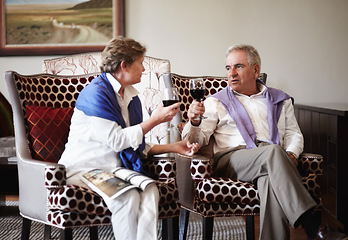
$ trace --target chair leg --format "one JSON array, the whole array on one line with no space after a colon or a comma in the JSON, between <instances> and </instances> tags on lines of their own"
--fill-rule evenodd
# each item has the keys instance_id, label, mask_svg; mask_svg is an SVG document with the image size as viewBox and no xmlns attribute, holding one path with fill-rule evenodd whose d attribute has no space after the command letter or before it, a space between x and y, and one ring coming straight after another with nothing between
<instances>
[{"instance_id":1,"label":"chair leg","mask_svg":"<svg viewBox=\"0 0 348 240\"><path fill-rule=\"evenodd\" d=\"M247 240L254 240L255 238L255 234L254 221L254 217L253 215L250 215L246 216L246 236Z\"/></svg>"},{"instance_id":2,"label":"chair leg","mask_svg":"<svg viewBox=\"0 0 348 240\"><path fill-rule=\"evenodd\" d=\"M172 220L172 225L171 223L173 235L173 240L179 240L179 216L175 217L173 217Z\"/></svg>"},{"instance_id":3,"label":"chair leg","mask_svg":"<svg viewBox=\"0 0 348 240\"><path fill-rule=\"evenodd\" d=\"M179 235L179 239L182 240L186 240L187 234L187 230L189 221L190 211L187 210L183 208L181 208L180 222L180 226L179 228L180 230Z\"/></svg>"},{"instance_id":4,"label":"chair leg","mask_svg":"<svg viewBox=\"0 0 348 240\"><path fill-rule=\"evenodd\" d=\"M212 240L213 236L213 231L214 219L212 216L211 218L203 217L203 240Z\"/></svg>"},{"instance_id":5,"label":"chair leg","mask_svg":"<svg viewBox=\"0 0 348 240\"><path fill-rule=\"evenodd\" d=\"M72 230L71 228L67 228L65 229L61 229L60 232L60 240L72 240Z\"/></svg>"},{"instance_id":6,"label":"chair leg","mask_svg":"<svg viewBox=\"0 0 348 240\"><path fill-rule=\"evenodd\" d=\"M168 240L168 235L169 237L168 232L168 224L167 219L162 219L162 240Z\"/></svg>"},{"instance_id":7,"label":"chair leg","mask_svg":"<svg viewBox=\"0 0 348 240\"><path fill-rule=\"evenodd\" d=\"M90 232L90 240L98 240L98 226L93 226L95 227L91 227L89 228Z\"/></svg>"},{"instance_id":8,"label":"chair leg","mask_svg":"<svg viewBox=\"0 0 348 240\"><path fill-rule=\"evenodd\" d=\"M45 225L44 228L44 240L50 240L51 236L51 226L49 225Z\"/></svg>"},{"instance_id":9,"label":"chair leg","mask_svg":"<svg viewBox=\"0 0 348 240\"><path fill-rule=\"evenodd\" d=\"M30 234L31 223L32 221L26 218L23 218L22 233L21 240L29 240Z\"/></svg>"}]
</instances>

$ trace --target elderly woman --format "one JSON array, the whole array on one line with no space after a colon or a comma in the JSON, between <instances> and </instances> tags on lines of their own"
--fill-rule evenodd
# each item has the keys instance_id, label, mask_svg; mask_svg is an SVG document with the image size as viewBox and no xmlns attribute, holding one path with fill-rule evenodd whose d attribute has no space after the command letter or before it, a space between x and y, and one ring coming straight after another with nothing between
<instances>
[{"instance_id":1,"label":"elderly woman","mask_svg":"<svg viewBox=\"0 0 348 240\"><path fill-rule=\"evenodd\" d=\"M155 113L146 121L142 121L141 103L137 95L137 91L132 85L141 81L141 77L144 70L143 63L146 48L135 40L122 37L117 37L109 42L102 54L102 64L101 69L103 73L82 90L77 100L72 119L68 141L66 148L59 162L65 165L67 169L68 184L85 185L81 180L81 175L91 169L98 168L109 170L122 166L147 174L143 168L140 157L169 152L174 152L189 155L195 154L199 145L184 141L163 145L145 144L144 135L157 125L171 120L179 110L180 102L167 107L159 107ZM142 192L133 189L113 200L103 199L112 213L112 222L114 234L117 239L135 239L150 240L157 239L157 226L159 193L155 183Z\"/></svg>"}]
</instances>

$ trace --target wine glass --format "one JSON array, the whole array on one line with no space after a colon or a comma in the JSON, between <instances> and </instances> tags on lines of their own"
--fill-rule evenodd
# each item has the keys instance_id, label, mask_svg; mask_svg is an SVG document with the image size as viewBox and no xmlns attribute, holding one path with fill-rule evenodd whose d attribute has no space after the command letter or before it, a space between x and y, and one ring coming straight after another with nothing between
<instances>
[{"instance_id":1,"label":"wine glass","mask_svg":"<svg viewBox=\"0 0 348 240\"><path fill-rule=\"evenodd\" d=\"M204 83L203 78L193 78L195 79L190 79L189 84L189 88L190 94L194 99L198 101L202 101L204 99L205 91L205 87ZM195 119L197 120L207 118L204 116L200 115Z\"/></svg>"},{"instance_id":2,"label":"wine glass","mask_svg":"<svg viewBox=\"0 0 348 240\"><path fill-rule=\"evenodd\" d=\"M173 87L174 88L164 88L163 91L162 100L164 107L166 107L176 103L179 102L179 97L177 88ZM173 121L170 121L168 131L172 131L174 128L174 127L171 122Z\"/></svg>"}]
</instances>

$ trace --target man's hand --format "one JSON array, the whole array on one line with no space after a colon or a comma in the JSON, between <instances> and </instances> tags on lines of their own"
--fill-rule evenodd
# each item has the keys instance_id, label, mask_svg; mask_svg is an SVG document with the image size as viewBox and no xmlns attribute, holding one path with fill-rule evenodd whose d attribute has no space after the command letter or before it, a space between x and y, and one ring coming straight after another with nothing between
<instances>
[{"instance_id":1,"label":"man's hand","mask_svg":"<svg viewBox=\"0 0 348 240\"><path fill-rule=\"evenodd\" d=\"M200 123L201 121L202 120L198 118L199 116L204 114L205 110L204 102L202 101L199 102L199 101L194 100L189 107L188 112L188 116L190 120L192 125L194 126L198 126Z\"/></svg>"},{"instance_id":2,"label":"man's hand","mask_svg":"<svg viewBox=\"0 0 348 240\"><path fill-rule=\"evenodd\" d=\"M298 160L295 155L291 152L287 152L288 155L296 167L298 166Z\"/></svg>"}]
</instances>

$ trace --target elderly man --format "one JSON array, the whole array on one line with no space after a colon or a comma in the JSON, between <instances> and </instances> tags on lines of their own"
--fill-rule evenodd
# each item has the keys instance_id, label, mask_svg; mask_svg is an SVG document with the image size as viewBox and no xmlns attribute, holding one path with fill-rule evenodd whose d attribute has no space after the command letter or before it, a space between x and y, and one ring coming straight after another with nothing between
<instances>
[{"instance_id":1,"label":"elderly man","mask_svg":"<svg viewBox=\"0 0 348 240\"><path fill-rule=\"evenodd\" d=\"M194 101L190 106L188 113L190 124L186 124L182 134L184 139L191 139L194 135L194 141L198 141L200 146L206 146L212 134L215 138L216 142L214 146L214 162L213 166L215 175L234 178L255 183L258 187L260 198L260 239L290 239L289 224L294 227L302 225L310 239L318 238L318 230L320 234L320 219L313 210L317 204L302 184L300 176L296 168L297 160L303 149L303 138L294 114L293 99L287 94L280 90L268 87L262 82L258 80L261 64L260 56L254 47L247 45L237 45L229 48L226 54L226 67L229 86L208 98L203 102ZM203 113L206 118L199 118Z\"/></svg>"}]
</instances>

